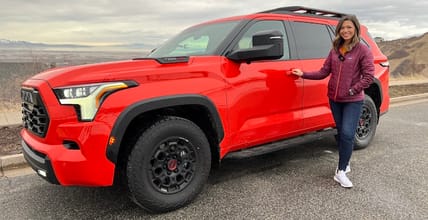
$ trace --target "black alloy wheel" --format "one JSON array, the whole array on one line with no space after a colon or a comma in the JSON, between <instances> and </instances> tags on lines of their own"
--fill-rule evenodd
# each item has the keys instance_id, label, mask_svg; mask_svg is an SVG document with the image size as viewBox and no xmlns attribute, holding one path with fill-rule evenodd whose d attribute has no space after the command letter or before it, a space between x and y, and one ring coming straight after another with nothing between
<instances>
[{"instance_id":1,"label":"black alloy wheel","mask_svg":"<svg viewBox=\"0 0 428 220\"><path fill-rule=\"evenodd\" d=\"M211 166L211 155L210 146L204 132L194 123L188 119L172 116L166 116L156 122L144 131L138 139L128 157L126 173L128 186L130 193L131 200L141 207L151 212L157 213L171 211L189 204L202 190L208 178Z\"/></svg>"},{"instance_id":2,"label":"black alloy wheel","mask_svg":"<svg viewBox=\"0 0 428 220\"><path fill-rule=\"evenodd\" d=\"M375 135L376 130L378 122L378 112L375 104L371 98L370 96L366 95L364 101L362 108L360 118L357 127L355 136L355 140L354 149L362 149L368 146L371 142Z\"/></svg>"},{"instance_id":3,"label":"black alloy wheel","mask_svg":"<svg viewBox=\"0 0 428 220\"><path fill-rule=\"evenodd\" d=\"M154 152L150 161L151 167L151 182L154 188L163 193L169 194L173 194L178 192L185 188L192 180L195 175L194 167L198 167L198 163L195 151L195 147L187 140L181 137L171 137L161 142Z\"/></svg>"}]
</instances>

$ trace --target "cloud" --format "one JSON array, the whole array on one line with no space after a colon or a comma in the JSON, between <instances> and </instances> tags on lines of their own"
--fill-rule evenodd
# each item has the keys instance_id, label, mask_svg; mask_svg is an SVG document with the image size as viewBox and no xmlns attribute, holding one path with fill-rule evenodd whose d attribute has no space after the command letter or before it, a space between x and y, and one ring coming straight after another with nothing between
<instances>
[{"instance_id":1,"label":"cloud","mask_svg":"<svg viewBox=\"0 0 428 220\"><path fill-rule=\"evenodd\" d=\"M198 23L219 18L257 12L297 4L293 1L267 1L251 0L243 1L221 0L182 0L178 1L162 0L153 1L143 0L123 0L119 1L99 0L86 1L82 0L67 1L49 0L16 0L1 2L0 13L0 38L15 40L23 40L35 42L56 43L111 44L140 43L159 44L185 28ZM321 2L317 0L304 0L297 3L306 6L348 13L356 14L362 23L368 27L373 36L379 36L388 39L393 39L417 35L428 32L428 15L424 10L428 8L428 1L382 1L362 0L343 3L341 0L333 0L326 2Z\"/></svg>"}]
</instances>

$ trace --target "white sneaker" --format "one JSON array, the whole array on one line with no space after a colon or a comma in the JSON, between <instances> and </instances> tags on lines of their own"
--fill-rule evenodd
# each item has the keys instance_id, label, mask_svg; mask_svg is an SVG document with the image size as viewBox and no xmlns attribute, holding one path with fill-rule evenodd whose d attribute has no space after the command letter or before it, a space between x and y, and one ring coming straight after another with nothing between
<instances>
[{"instance_id":1,"label":"white sneaker","mask_svg":"<svg viewBox=\"0 0 428 220\"><path fill-rule=\"evenodd\" d=\"M346 173L350 173L351 171L351 170L349 163L346 167L345 172ZM336 174L338 172L338 168L336 168Z\"/></svg>"},{"instance_id":2,"label":"white sneaker","mask_svg":"<svg viewBox=\"0 0 428 220\"><path fill-rule=\"evenodd\" d=\"M349 188L353 187L353 185L351 181L350 181L346 175L345 171L340 170L337 172L336 173L334 177L334 180L339 183L342 187Z\"/></svg>"}]
</instances>

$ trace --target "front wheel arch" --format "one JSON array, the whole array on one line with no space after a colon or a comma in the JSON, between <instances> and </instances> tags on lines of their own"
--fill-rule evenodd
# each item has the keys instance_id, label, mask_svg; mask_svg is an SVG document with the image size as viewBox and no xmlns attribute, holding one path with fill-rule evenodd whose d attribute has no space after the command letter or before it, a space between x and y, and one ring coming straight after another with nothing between
<instances>
[{"instance_id":1,"label":"front wheel arch","mask_svg":"<svg viewBox=\"0 0 428 220\"><path fill-rule=\"evenodd\" d=\"M171 109L180 108L180 106L198 106L198 108L203 110L199 112L205 112L209 117L209 123L204 128L208 128L213 131L213 138L215 143L220 143L224 136L224 130L221 118L216 106L208 97L195 94L189 94L185 95L179 95L160 97L142 101L127 107L119 116L111 131L110 137L114 137L115 142L107 146L106 155L109 160L115 164L117 164L126 132L133 121L142 116L148 113L164 109Z\"/></svg>"}]
</instances>

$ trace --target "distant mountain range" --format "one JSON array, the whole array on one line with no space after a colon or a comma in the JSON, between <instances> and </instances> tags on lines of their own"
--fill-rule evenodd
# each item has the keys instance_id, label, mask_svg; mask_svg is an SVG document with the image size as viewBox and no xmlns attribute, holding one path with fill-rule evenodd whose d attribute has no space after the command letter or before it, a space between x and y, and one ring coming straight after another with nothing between
<instances>
[{"instance_id":1,"label":"distant mountain range","mask_svg":"<svg viewBox=\"0 0 428 220\"><path fill-rule=\"evenodd\" d=\"M400 78L417 78L421 77L428 78L428 32L420 36L403 39L400 39L389 41L378 42L378 46L382 51L388 58L390 65L390 71L391 77Z\"/></svg>"},{"instance_id":2,"label":"distant mountain range","mask_svg":"<svg viewBox=\"0 0 428 220\"><path fill-rule=\"evenodd\" d=\"M112 50L150 50L154 48L152 45L148 45L139 43L129 44L121 44L105 46L92 46L88 45L70 44L55 44L37 43L25 41L17 41L5 39L0 39L0 49L76 49L74 50L82 49L90 49L105 50L103 49Z\"/></svg>"},{"instance_id":3,"label":"distant mountain range","mask_svg":"<svg viewBox=\"0 0 428 220\"><path fill-rule=\"evenodd\" d=\"M0 48L88 48L92 46L69 44L50 44L40 43L36 43L25 41L17 41L4 39L0 39Z\"/></svg>"}]
</instances>

